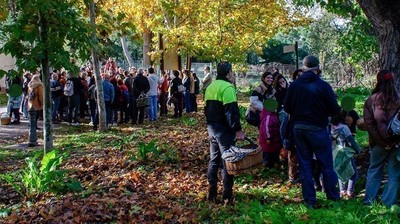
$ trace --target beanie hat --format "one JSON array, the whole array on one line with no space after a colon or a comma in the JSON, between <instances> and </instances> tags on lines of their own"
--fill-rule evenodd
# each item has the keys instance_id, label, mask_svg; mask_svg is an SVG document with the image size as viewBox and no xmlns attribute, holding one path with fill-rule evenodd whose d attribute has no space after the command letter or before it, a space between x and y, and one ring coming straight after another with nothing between
<instances>
[{"instance_id":1,"label":"beanie hat","mask_svg":"<svg viewBox=\"0 0 400 224\"><path fill-rule=\"evenodd\" d=\"M228 62L220 62L217 66L217 74L220 75L224 75L226 76L232 69L232 65Z\"/></svg>"},{"instance_id":2,"label":"beanie hat","mask_svg":"<svg viewBox=\"0 0 400 224\"><path fill-rule=\"evenodd\" d=\"M317 69L319 68L319 61L317 57L316 59L316 57L312 55L307 55L309 56L304 57L303 62L303 71L305 71Z\"/></svg>"}]
</instances>

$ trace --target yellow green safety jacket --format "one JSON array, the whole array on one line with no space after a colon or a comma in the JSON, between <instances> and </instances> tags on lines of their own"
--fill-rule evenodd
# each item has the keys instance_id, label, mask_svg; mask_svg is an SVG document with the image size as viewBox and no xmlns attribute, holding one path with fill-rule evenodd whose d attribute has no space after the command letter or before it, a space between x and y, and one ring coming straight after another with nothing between
<instances>
[{"instance_id":1,"label":"yellow green safety jacket","mask_svg":"<svg viewBox=\"0 0 400 224\"><path fill-rule=\"evenodd\" d=\"M208 86L205 93L205 112L207 124L218 123L226 124L233 132L241 131L240 116L239 107L238 107L235 87L233 86L225 76L217 76L217 79Z\"/></svg>"}]
</instances>

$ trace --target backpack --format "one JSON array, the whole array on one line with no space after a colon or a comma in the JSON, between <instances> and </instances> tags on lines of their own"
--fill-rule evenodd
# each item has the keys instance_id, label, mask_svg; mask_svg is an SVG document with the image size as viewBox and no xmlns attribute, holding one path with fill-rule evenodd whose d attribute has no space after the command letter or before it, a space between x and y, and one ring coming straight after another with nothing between
<instances>
[{"instance_id":1,"label":"backpack","mask_svg":"<svg viewBox=\"0 0 400 224\"><path fill-rule=\"evenodd\" d=\"M74 93L74 85L72 80L67 80L67 81L64 88L64 95L67 96L72 96Z\"/></svg>"},{"instance_id":2,"label":"backpack","mask_svg":"<svg viewBox=\"0 0 400 224\"><path fill-rule=\"evenodd\" d=\"M184 85L180 84L179 86L178 84L178 92L180 93L184 93L186 91L186 87Z\"/></svg>"},{"instance_id":3,"label":"backpack","mask_svg":"<svg viewBox=\"0 0 400 224\"><path fill-rule=\"evenodd\" d=\"M400 140L400 108L399 108L389 121L386 131L388 137L391 142L396 142Z\"/></svg>"}]
</instances>

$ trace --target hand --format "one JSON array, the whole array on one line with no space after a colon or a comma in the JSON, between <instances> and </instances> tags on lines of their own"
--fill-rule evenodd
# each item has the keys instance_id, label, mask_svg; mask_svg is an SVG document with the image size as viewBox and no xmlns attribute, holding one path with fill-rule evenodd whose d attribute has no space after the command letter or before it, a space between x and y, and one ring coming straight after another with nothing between
<instances>
[{"instance_id":1,"label":"hand","mask_svg":"<svg viewBox=\"0 0 400 224\"><path fill-rule=\"evenodd\" d=\"M244 133L242 131L238 131L237 133L236 131L236 139L239 140L244 140L245 136L246 137Z\"/></svg>"},{"instance_id":2,"label":"hand","mask_svg":"<svg viewBox=\"0 0 400 224\"><path fill-rule=\"evenodd\" d=\"M266 140L266 143L269 145L271 142L271 140Z\"/></svg>"}]
</instances>

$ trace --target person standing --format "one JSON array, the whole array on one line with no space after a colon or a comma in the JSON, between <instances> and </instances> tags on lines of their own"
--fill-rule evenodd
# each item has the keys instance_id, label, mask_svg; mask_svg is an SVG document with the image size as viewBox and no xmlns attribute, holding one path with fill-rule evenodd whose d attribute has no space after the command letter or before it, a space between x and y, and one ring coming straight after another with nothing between
<instances>
[{"instance_id":1,"label":"person standing","mask_svg":"<svg viewBox=\"0 0 400 224\"><path fill-rule=\"evenodd\" d=\"M84 88L79 77L75 77L70 74L70 77L68 78L64 88L64 93L68 98L68 105L67 124L70 125L78 126L80 125L78 117L80 104L80 95Z\"/></svg>"},{"instance_id":2,"label":"person standing","mask_svg":"<svg viewBox=\"0 0 400 224\"><path fill-rule=\"evenodd\" d=\"M377 75L377 82L371 96L366 101L364 105L364 121L367 128L369 139L369 144L371 148L370 161L370 165L367 174L366 188L363 203L368 205L375 201L383 178L383 173L385 169L385 165L387 162L387 168L388 176L386 184L382 194L381 200L385 206L391 206L395 204L398 198L399 181L400 173L400 161L397 159L400 152L400 147L396 147L396 142L391 142L388 138L386 132L388 121L396 112L400 105L400 101L398 93L397 94L393 73L387 70L381 70Z\"/></svg>"},{"instance_id":3,"label":"person standing","mask_svg":"<svg viewBox=\"0 0 400 224\"><path fill-rule=\"evenodd\" d=\"M299 165L304 203L308 206L313 208L316 207L316 191L314 186L312 162L314 153L322 167L323 179L327 199L335 201L339 199L338 178L333 166L332 145L328 130L328 118L340 112L340 108L336 100L336 96L331 86L320 78L319 61L315 56L310 55L303 58L303 65L304 73L295 81L289 86L286 101L284 107L285 111L289 114L293 124L293 136L299 161Z\"/></svg>"},{"instance_id":4,"label":"person standing","mask_svg":"<svg viewBox=\"0 0 400 224\"><path fill-rule=\"evenodd\" d=\"M172 72L174 77L171 81L170 89L171 101L173 102L174 108L174 118L178 118L182 117L183 105L183 93L179 92L178 86L182 85L182 81L180 77L179 78L180 74L178 70L173 70L173 72Z\"/></svg>"},{"instance_id":5,"label":"person standing","mask_svg":"<svg viewBox=\"0 0 400 224\"><path fill-rule=\"evenodd\" d=\"M102 84L103 88L103 94L105 106L106 114L106 124L107 126L111 124L112 122L112 110L111 105L114 100L116 100L114 89L114 87L110 82L110 75L106 72L103 76ZM96 130L98 129L99 118L99 114L98 107L96 110L96 114L93 125L93 129Z\"/></svg>"},{"instance_id":6,"label":"person standing","mask_svg":"<svg viewBox=\"0 0 400 224\"><path fill-rule=\"evenodd\" d=\"M50 82L50 86L52 105L52 119L53 123L59 123L61 120L57 116L59 109L60 105L60 101L61 97L63 94L63 90L61 85L59 81L58 80L58 75L57 73L53 73Z\"/></svg>"},{"instance_id":7,"label":"person standing","mask_svg":"<svg viewBox=\"0 0 400 224\"><path fill-rule=\"evenodd\" d=\"M163 81L161 85L159 86L160 94L159 98L160 104L160 116L165 117L167 116L168 111L167 107L168 93L169 84L168 75L165 71L162 71Z\"/></svg>"},{"instance_id":8,"label":"person standing","mask_svg":"<svg viewBox=\"0 0 400 224\"><path fill-rule=\"evenodd\" d=\"M43 110L44 101L43 100L43 85L40 79L40 75L36 74L32 78L28 85L28 101L29 123L29 138L28 147L34 147L38 145L37 140L37 123L38 113Z\"/></svg>"},{"instance_id":9,"label":"person standing","mask_svg":"<svg viewBox=\"0 0 400 224\"><path fill-rule=\"evenodd\" d=\"M223 190L222 195L223 202L232 202L233 198L233 192L234 176L227 173L225 166L225 163L221 157L223 152L229 149L234 142L235 138L241 140L245 138L240 122L240 114L237 100L236 91L233 85L229 82L229 78L233 75L231 63L226 62L222 62L217 65L217 79L207 87L205 94L205 114L207 123L207 127L210 141L210 158L208 166L208 174L207 174L209 185L207 200L210 201L216 201L218 185L218 170L222 167Z\"/></svg>"},{"instance_id":10,"label":"person standing","mask_svg":"<svg viewBox=\"0 0 400 224\"><path fill-rule=\"evenodd\" d=\"M135 100L138 99L141 94L144 94L149 91L150 87L148 79L144 76L144 72L142 68L139 68L136 76L133 82L133 89L134 93L133 98L134 96L134 104L132 122L133 125L142 124L144 120L144 107L137 107L136 102ZM138 117L139 114L139 119Z\"/></svg>"},{"instance_id":11,"label":"person standing","mask_svg":"<svg viewBox=\"0 0 400 224\"><path fill-rule=\"evenodd\" d=\"M158 86L163 83L163 78L158 77L155 73L155 71L153 67L148 68L149 76L147 77L150 87L147 93L147 95L150 99L149 114L149 121L153 121L157 120L158 106L157 96L158 90Z\"/></svg>"},{"instance_id":12,"label":"person standing","mask_svg":"<svg viewBox=\"0 0 400 224\"><path fill-rule=\"evenodd\" d=\"M192 80L190 76L190 71L188 70L184 70L183 72L184 76L182 80L182 83L185 88L184 97L184 101L186 113L188 113L192 112L191 95Z\"/></svg>"},{"instance_id":13,"label":"person standing","mask_svg":"<svg viewBox=\"0 0 400 224\"><path fill-rule=\"evenodd\" d=\"M201 82L202 82L203 86L202 87L202 91L204 91L205 93L206 88L211 84L212 80L212 76L210 72L210 67L208 66L207 65L204 69L204 73L205 75Z\"/></svg>"},{"instance_id":14,"label":"person standing","mask_svg":"<svg viewBox=\"0 0 400 224\"><path fill-rule=\"evenodd\" d=\"M200 92L200 80L198 78L196 73L193 73L192 75L194 84L192 90L193 88L193 94L191 91L191 95L192 107L193 111L196 112L198 111L197 98L197 96Z\"/></svg>"}]
</instances>

